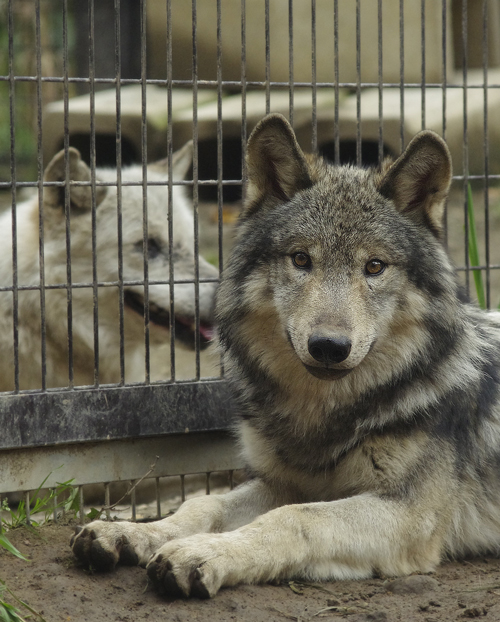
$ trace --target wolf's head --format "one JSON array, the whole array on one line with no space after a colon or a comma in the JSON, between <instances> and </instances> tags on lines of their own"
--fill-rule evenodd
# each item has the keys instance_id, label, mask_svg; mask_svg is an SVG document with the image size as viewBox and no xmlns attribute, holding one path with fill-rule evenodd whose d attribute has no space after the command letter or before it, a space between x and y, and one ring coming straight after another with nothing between
<instances>
[{"instance_id":1,"label":"wolf's head","mask_svg":"<svg viewBox=\"0 0 500 622\"><path fill-rule=\"evenodd\" d=\"M247 156L248 175L247 198L239 227L236 246L218 294L217 313L221 343L240 367L252 362L252 368L280 378L298 379L306 372L322 380L338 380L356 370L388 379L395 367L403 368L407 359L415 360L414 352L433 349L432 336L446 320L443 300L456 298L456 281L441 241L444 207L452 175L450 154L443 140L433 132L423 131L414 138L399 159L377 171L346 166L338 167L302 153L289 123L280 115L270 115L261 121L249 138Z\"/></svg>"},{"instance_id":2,"label":"wolf's head","mask_svg":"<svg viewBox=\"0 0 500 622\"><path fill-rule=\"evenodd\" d=\"M44 192L45 260L48 282L65 282L67 278L66 255L71 255L71 275L73 283L81 285L73 291L75 313L81 312L74 330L79 329L92 314L83 311L92 301L92 283L99 283L99 324L106 328L107 335L118 326L119 293L122 282L126 341L144 340L145 300L148 300L150 337L153 342L165 342L165 332L171 325L170 317L173 311L176 338L189 347L194 348L195 313L198 305L200 345L205 347L211 336L213 301L218 270L195 253L193 213L183 186L173 185L169 203L168 176L169 163L165 160L149 165L145 171L140 165L122 168L119 180L115 169L97 169L93 186L91 171L76 149L69 148L67 162L64 150L57 154L47 166L44 178L47 183ZM183 180L192 161L192 144L188 143L172 157L171 169L174 182ZM196 291L194 283L196 275L202 281ZM176 284L171 292L170 280L172 276ZM68 229L71 233L65 245Z\"/></svg>"}]
</instances>

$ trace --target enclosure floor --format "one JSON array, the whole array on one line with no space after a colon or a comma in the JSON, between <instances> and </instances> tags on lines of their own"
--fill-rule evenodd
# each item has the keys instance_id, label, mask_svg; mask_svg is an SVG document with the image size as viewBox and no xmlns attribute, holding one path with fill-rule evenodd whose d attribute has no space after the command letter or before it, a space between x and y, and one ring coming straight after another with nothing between
<instances>
[{"instance_id":1,"label":"enclosure floor","mask_svg":"<svg viewBox=\"0 0 500 622\"><path fill-rule=\"evenodd\" d=\"M223 590L211 601L189 600L168 601L158 596L148 584L145 570L135 567L120 567L108 574L89 574L76 563L68 546L72 531L72 526L49 526L32 531L23 528L9 532L9 539L32 561L24 562L0 549L0 577L17 596L40 614L48 622L87 622L91 620L133 621L146 619L178 622L209 621L234 621L263 622L291 620L303 622L324 617L333 618L347 615L349 622L379 622L401 620L407 622L426 622L451 621L484 616L491 621L500 621L500 559L486 558L442 564L434 575L434 589L414 594L397 595L387 591L385 578L317 584L288 583L283 585L241 586ZM23 615L30 615L24 608Z\"/></svg>"}]
</instances>

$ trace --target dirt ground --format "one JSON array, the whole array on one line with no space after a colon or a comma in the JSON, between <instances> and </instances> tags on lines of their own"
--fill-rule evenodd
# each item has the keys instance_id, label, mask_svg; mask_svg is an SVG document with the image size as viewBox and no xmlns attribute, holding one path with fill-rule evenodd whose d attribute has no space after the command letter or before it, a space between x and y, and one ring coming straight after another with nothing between
<instances>
[{"instance_id":1,"label":"dirt ground","mask_svg":"<svg viewBox=\"0 0 500 622\"><path fill-rule=\"evenodd\" d=\"M127 622L139 620L155 620L182 622L211 621L277 622L289 620L300 622L325 618L347 617L350 622L432 622L484 618L490 621L500 621L500 559L485 558L443 563L433 575L425 575L393 580L380 578L358 581L344 581L315 584L291 582L280 585L241 586L224 589L212 600L165 600L152 590L144 570L136 567L119 567L109 574L90 574L78 565L68 546L73 527L48 525L33 531L23 528L9 532L9 539L31 561L25 562L0 549L0 577L17 598L24 601L47 622L86 622L100 620ZM17 604L24 616L29 616L31 612ZM16 605L14 598L7 594L6 601ZM31 613L30 620L41 620Z\"/></svg>"}]
</instances>

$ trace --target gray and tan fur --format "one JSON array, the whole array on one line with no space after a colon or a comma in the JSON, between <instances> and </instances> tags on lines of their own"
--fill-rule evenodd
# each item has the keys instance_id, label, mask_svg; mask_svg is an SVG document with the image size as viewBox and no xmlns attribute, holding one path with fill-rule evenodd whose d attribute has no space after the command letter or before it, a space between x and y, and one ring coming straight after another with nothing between
<instances>
[{"instance_id":1,"label":"gray and tan fur","mask_svg":"<svg viewBox=\"0 0 500 622\"><path fill-rule=\"evenodd\" d=\"M97 169L94 196L90 183L93 175L76 150L70 147L67 161L63 150L54 157L45 170L42 207L44 243L43 248L45 289L43 301L46 322L42 327L40 290L23 288L40 286L39 224L40 212L38 196L16 206L17 282L20 288L16 310L12 291L0 292L0 390L14 389L14 316L17 316L19 389L36 389L42 386L42 334L44 339L46 361L45 380L47 387L63 387L69 384L68 317L71 331L74 385L90 385L94 383L94 323L98 326L99 348L98 359L100 383L120 383L120 325L119 240L117 174L115 169ZM193 211L183 186L172 186L172 243L170 252L168 189L168 161L164 160L148 166L145 187L142 166L125 167L121 172L121 224L123 295L124 372L126 381L145 381L144 287L144 255L147 259L149 281L169 281L169 258L173 261L174 280L190 281L195 276ZM171 301L169 284L151 284L149 288L149 331L152 361L161 357L169 362L168 348L161 345L169 342ZM177 341L183 340L188 348L194 348L195 296L194 284L185 283L174 286L174 314ZM0 280L3 287L12 285L12 212L8 209L0 218ZM199 292L200 344L206 346L213 321L214 282L200 284ZM172 157L172 175L174 182L183 179L192 161L192 144L188 143ZM219 271L199 256L198 261L200 279L216 279ZM145 204L147 208L147 251L143 252ZM98 287L97 311L94 315L94 281L108 285ZM66 287L69 277L72 284L70 309ZM93 263L93 219L95 223L95 269ZM69 207L69 236L67 232L66 203ZM71 272L68 278L67 255L71 257ZM96 205L94 215L92 208L93 199Z\"/></svg>"},{"instance_id":2,"label":"gray and tan fur","mask_svg":"<svg viewBox=\"0 0 500 622\"><path fill-rule=\"evenodd\" d=\"M84 562L108 568L119 561L147 564L149 575L159 589L173 595L213 596L221 586L295 578L314 580L361 578L377 574L392 576L433 571L443 558L498 551L500 542L500 317L464 302L453 270L442 243L442 218L451 178L451 161L445 142L432 132L417 134L399 159L377 171L330 165L318 158L304 156L287 121L273 114L256 126L248 145L249 196L239 224L237 240L217 296L216 317L228 375L242 410L237 433L252 479L228 494L187 501L174 516L152 525L93 523L75 537L74 551Z\"/></svg>"}]
</instances>

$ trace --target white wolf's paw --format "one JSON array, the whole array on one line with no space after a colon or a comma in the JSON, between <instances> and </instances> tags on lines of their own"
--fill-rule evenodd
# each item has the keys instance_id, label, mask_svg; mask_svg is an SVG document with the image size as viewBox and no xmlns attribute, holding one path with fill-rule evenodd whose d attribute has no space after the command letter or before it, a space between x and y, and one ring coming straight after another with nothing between
<instances>
[{"instance_id":1,"label":"white wolf's paw","mask_svg":"<svg viewBox=\"0 0 500 622\"><path fill-rule=\"evenodd\" d=\"M209 535L204 534L200 537L196 536L170 542L161 547L152 557L147 566L147 573L155 588L163 595L176 598L183 597L209 598L213 597L224 583L224 579L227 575L226 556L222 550L224 546L220 539L220 535Z\"/></svg>"},{"instance_id":2,"label":"white wolf's paw","mask_svg":"<svg viewBox=\"0 0 500 622\"><path fill-rule=\"evenodd\" d=\"M84 528L76 527L75 533L71 539L70 544L75 555L86 567L91 567L100 571L112 570L118 562L125 565L137 565L141 563L140 555L131 540L134 525L129 523L109 523L102 521L94 521Z\"/></svg>"}]
</instances>

